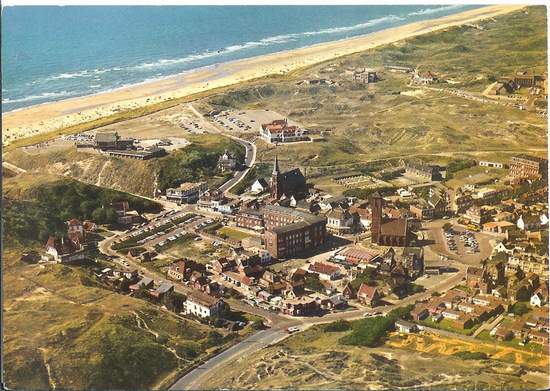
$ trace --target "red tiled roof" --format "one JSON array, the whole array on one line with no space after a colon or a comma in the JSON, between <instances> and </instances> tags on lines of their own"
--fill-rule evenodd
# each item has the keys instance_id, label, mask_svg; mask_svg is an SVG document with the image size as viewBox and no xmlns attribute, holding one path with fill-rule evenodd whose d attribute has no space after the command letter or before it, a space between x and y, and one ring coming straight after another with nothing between
<instances>
[{"instance_id":1,"label":"red tiled roof","mask_svg":"<svg viewBox=\"0 0 550 391\"><path fill-rule=\"evenodd\" d=\"M407 232L407 221L404 219L394 219L389 221L382 224L381 229L381 235L394 236L406 236Z\"/></svg>"},{"instance_id":2,"label":"red tiled roof","mask_svg":"<svg viewBox=\"0 0 550 391\"><path fill-rule=\"evenodd\" d=\"M72 226L81 225L81 224L80 220L79 220L75 218L72 219L67 222L68 226Z\"/></svg>"},{"instance_id":3,"label":"red tiled roof","mask_svg":"<svg viewBox=\"0 0 550 391\"><path fill-rule=\"evenodd\" d=\"M360 286L360 287L357 294L359 296L364 296L372 300L377 292L377 291L376 287L369 286L364 283Z\"/></svg>"},{"instance_id":4,"label":"red tiled roof","mask_svg":"<svg viewBox=\"0 0 550 391\"><path fill-rule=\"evenodd\" d=\"M339 271L339 268L335 266L323 263L317 262L314 263L309 266L309 271L322 274L331 275Z\"/></svg>"},{"instance_id":5,"label":"red tiled roof","mask_svg":"<svg viewBox=\"0 0 550 391\"><path fill-rule=\"evenodd\" d=\"M360 262L367 262L367 263L371 261L379 255L379 254L360 249L355 248L351 248L347 250L342 254L342 255L360 260Z\"/></svg>"}]
</instances>

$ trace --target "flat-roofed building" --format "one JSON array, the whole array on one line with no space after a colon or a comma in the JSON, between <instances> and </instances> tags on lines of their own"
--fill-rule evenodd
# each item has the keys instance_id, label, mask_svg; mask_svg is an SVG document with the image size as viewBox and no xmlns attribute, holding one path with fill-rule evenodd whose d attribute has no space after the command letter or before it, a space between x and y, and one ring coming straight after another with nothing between
<instances>
[{"instance_id":1,"label":"flat-roofed building","mask_svg":"<svg viewBox=\"0 0 550 391\"><path fill-rule=\"evenodd\" d=\"M297 210L278 206L268 205L262 209L266 231L264 235L266 248L272 257L277 258L287 258L323 245L326 237L326 218Z\"/></svg>"},{"instance_id":2,"label":"flat-roofed building","mask_svg":"<svg viewBox=\"0 0 550 391\"><path fill-rule=\"evenodd\" d=\"M168 188L166 191L166 198L171 201L174 201L180 204L183 203L192 203L196 202L199 198L201 194L207 190L207 182L200 182L194 183L190 182L186 182L175 188Z\"/></svg>"}]
</instances>

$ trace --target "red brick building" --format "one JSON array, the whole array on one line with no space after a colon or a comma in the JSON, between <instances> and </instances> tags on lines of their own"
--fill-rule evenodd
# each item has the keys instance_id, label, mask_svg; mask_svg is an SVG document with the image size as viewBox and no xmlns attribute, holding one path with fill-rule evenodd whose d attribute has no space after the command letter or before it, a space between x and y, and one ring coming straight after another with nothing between
<instances>
[{"instance_id":1,"label":"red brick building","mask_svg":"<svg viewBox=\"0 0 550 391\"><path fill-rule=\"evenodd\" d=\"M406 219L400 218L383 218L383 199L377 191L371 198L372 218L371 230L372 242L380 245L391 246L400 246L404 247L409 245L409 238L408 223Z\"/></svg>"},{"instance_id":2,"label":"red brick building","mask_svg":"<svg viewBox=\"0 0 550 391\"><path fill-rule=\"evenodd\" d=\"M509 172L511 177L518 179L539 179L546 175L547 171L548 163L546 159L525 155L521 155L512 157Z\"/></svg>"},{"instance_id":3,"label":"red brick building","mask_svg":"<svg viewBox=\"0 0 550 391\"><path fill-rule=\"evenodd\" d=\"M266 231L264 237L267 250L273 258L287 258L323 245L326 238L326 217L317 216L306 212L302 212L294 209L271 205L267 205L262 209Z\"/></svg>"}]
</instances>

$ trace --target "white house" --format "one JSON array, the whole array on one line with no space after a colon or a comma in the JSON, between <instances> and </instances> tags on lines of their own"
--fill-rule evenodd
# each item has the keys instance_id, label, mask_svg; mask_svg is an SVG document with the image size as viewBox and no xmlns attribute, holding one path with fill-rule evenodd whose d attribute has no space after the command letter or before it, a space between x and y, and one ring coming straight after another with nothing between
<instances>
[{"instance_id":1,"label":"white house","mask_svg":"<svg viewBox=\"0 0 550 391\"><path fill-rule=\"evenodd\" d=\"M544 299L542 295L538 292L536 292L531 296L530 301L531 306L533 306L540 307L544 305Z\"/></svg>"},{"instance_id":2,"label":"white house","mask_svg":"<svg viewBox=\"0 0 550 391\"><path fill-rule=\"evenodd\" d=\"M348 233L352 231L354 223L353 217L348 210L345 210L341 208L337 208L330 211L327 215L327 222L326 227L330 230L339 233Z\"/></svg>"},{"instance_id":3,"label":"white house","mask_svg":"<svg viewBox=\"0 0 550 391\"><path fill-rule=\"evenodd\" d=\"M186 314L191 314L199 317L206 318L211 317L217 315L220 311L223 304L223 301L220 299L207 294L200 291L192 291L188 296L183 306L183 312Z\"/></svg>"},{"instance_id":4,"label":"white house","mask_svg":"<svg viewBox=\"0 0 550 391\"><path fill-rule=\"evenodd\" d=\"M263 192L268 190L269 189L269 185L265 179L263 178L259 178L252 184L251 188L251 192L257 194L263 193Z\"/></svg>"},{"instance_id":5,"label":"white house","mask_svg":"<svg viewBox=\"0 0 550 391\"><path fill-rule=\"evenodd\" d=\"M503 252L509 255L512 255L514 251L514 247L513 246L509 247L506 247L503 242L498 242L494 248L493 251L495 253L499 253Z\"/></svg>"},{"instance_id":6,"label":"white house","mask_svg":"<svg viewBox=\"0 0 550 391\"><path fill-rule=\"evenodd\" d=\"M402 320L398 320L395 322L395 326L398 331L402 333L412 333L418 330L417 325L413 323Z\"/></svg>"},{"instance_id":7,"label":"white house","mask_svg":"<svg viewBox=\"0 0 550 391\"><path fill-rule=\"evenodd\" d=\"M70 239L66 237L50 237L46 245L47 258L51 258L57 262L62 263L82 260L86 258L83 245L79 241Z\"/></svg>"}]
</instances>

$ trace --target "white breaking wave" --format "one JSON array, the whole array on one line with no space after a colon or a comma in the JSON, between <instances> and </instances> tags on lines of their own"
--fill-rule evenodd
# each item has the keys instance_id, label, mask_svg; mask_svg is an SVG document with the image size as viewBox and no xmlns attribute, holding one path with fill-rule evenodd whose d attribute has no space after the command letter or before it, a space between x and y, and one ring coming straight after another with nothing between
<instances>
[{"instance_id":1,"label":"white breaking wave","mask_svg":"<svg viewBox=\"0 0 550 391\"><path fill-rule=\"evenodd\" d=\"M137 65L121 66L63 73L32 81L26 85L32 85L67 79L84 78L92 78L96 83L102 80L100 75L110 72L147 71L158 68L168 68L179 64L190 63L221 56L249 49L293 42L305 37L324 35L336 35L363 29L387 22L392 22L404 20L408 17L426 15L443 11L447 11L462 7L462 5L449 5L432 8L428 8L408 13L404 16L390 15L370 20L354 25L329 28L313 31L275 35L257 40L228 46L218 50L207 50L201 53L192 54L181 58L162 59L152 62L145 62ZM60 91L62 92L50 92L13 99L7 98L2 100L2 103L15 103L74 96L75 92ZM95 89L100 88L102 84L95 84L88 87ZM155 77L144 80L149 81L161 79L163 77Z\"/></svg>"},{"instance_id":2,"label":"white breaking wave","mask_svg":"<svg viewBox=\"0 0 550 391\"><path fill-rule=\"evenodd\" d=\"M45 81L50 81L66 79L81 78L85 78L92 77L103 74L109 72L123 70L119 67L112 67L114 68L95 69L89 70L85 70L72 73L63 73L55 75L50 76L43 79ZM34 80L33 84L36 82Z\"/></svg>"},{"instance_id":3,"label":"white breaking wave","mask_svg":"<svg viewBox=\"0 0 550 391\"><path fill-rule=\"evenodd\" d=\"M430 14L442 11L445 11L453 9L462 7L462 5L450 5L448 6L444 6L436 8L429 8L409 13L408 16L414 16Z\"/></svg>"},{"instance_id":4,"label":"white breaking wave","mask_svg":"<svg viewBox=\"0 0 550 391\"><path fill-rule=\"evenodd\" d=\"M231 45L217 51L207 51L202 53L189 55L185 57L173 59L163 59L153 62L144 63L134 66L133 69L140 70L155 68L168 67L177 64L186 63L204 59L228 54L252 48L280 44L291 42L303 37L319 35L325 35L345 33L350 31L364 29L382 23L392 21L404 20L405 18L394 15L390 15L362 23L350 26L330 28L314 31L310 31L278 35L264 38L257 41L251 41L243 44Z\"/></svg>"},{"instance_id":5,"label":"white breaking wave","mask_svg":"<svg viewBox=\"0 0 550 391\"><path fill-rule=\"evenodd\" d=\"M64 97L68 97L74 94L65 91L59 92L49 92L43 93L39 95L30 95L25 97L13 99L8 98L2 99L2 103L16 103L33 101L37 100L55 98Z\"/></svg>"}]
</instances>

